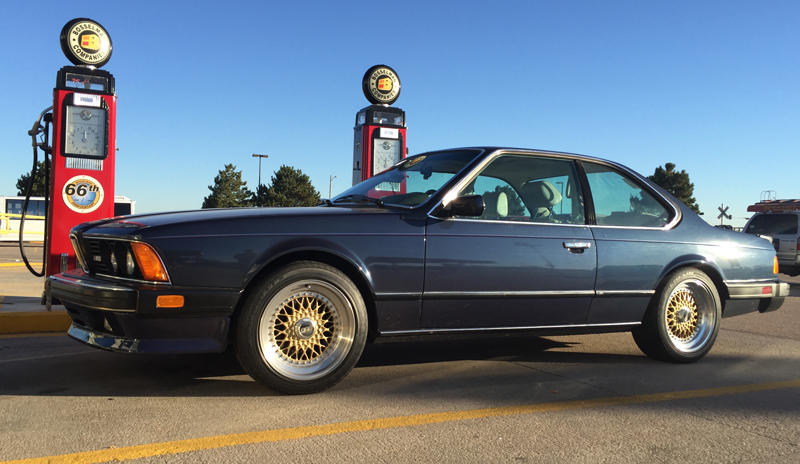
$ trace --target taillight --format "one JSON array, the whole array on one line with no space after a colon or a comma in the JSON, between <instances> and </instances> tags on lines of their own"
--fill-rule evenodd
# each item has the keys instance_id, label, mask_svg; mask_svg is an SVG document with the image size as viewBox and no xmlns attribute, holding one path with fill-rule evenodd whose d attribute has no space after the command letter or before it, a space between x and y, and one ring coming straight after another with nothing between
<instances>
[{"instance_id":1,"label":"taillight","mask_svg":"<svg viewBox=\"0 0 800 464\"><path fill-rule=\"evenodd\" d=\"M774 257L773 268L773 272L774 274L778 274L779 272L779 265L777 256Z\"/></svg>"}]
</instances>

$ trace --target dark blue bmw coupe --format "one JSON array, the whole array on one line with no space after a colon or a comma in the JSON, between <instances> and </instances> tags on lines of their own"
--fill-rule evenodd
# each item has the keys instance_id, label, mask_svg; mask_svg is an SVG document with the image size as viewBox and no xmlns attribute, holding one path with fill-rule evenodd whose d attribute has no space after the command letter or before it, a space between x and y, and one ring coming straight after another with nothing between
<instances>
[{"instance_id":1,"label":"dark blue bmw coupe","mask_svg":"<svg viewBox=\"0 0 800 464\"><path fill-rule=\"evenodd\" d=\"M70 232L80 267L48 278L49 293L65 305L73 321L68 335L86 344L115 351L161 353L224 351L231 343L244 369L257 380L278 391L293 394L317 392L335 385L354 367L366 343L380 337L432 334L504 332L525 330L558 334L630 331L641 350L652 358L681 363L694 362L710 351L724 317L777 310L788 293L788 285L778 279L775 252L769 240L712 227L676 199L635 172L610 161L558 152L482 147L429 152L408 158L315 208L247 208L192 211L122 217L78 225Z\"/></svg>"}]
</instances>

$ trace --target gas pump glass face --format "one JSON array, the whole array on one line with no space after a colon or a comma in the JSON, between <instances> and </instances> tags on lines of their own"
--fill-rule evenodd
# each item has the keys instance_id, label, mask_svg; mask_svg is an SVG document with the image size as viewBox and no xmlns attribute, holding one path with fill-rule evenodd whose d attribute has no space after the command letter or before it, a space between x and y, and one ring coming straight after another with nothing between
<instances>
[{"instance_id":1,"label":"gas pump glass face","mask_svg":"<svg viewBox=\"0 0 800 464\"><path fill-rule=\"evenodd\" d=\"M96 158L105 158L105 140L106 110L101 108L74 106L67 106L66 119L66 132L65 155L81 155Z\"/></svg>"},{"instance_id":2,"label":"gas pump glass face","mask_svg":"<svg viewBox=\"0 0 800 464\"><path fill-rule=\"evenodd\" d=\"M333 200L335 204L347 204L347 199L361 196L380 199L386 204L412 206L421 204L438 191L471 161L481 153L477 150L464 150L424 154L404 159L399 164L384 172L368 179L343 192Z\"/></svg>"},{"instance_id":3,"label":"gas pump glass face","mask_svg":"<svg viewBox=\"0 0 800 464\"><path fill-rule=\"evenodd\" d=\"M390 168L400 160L401 154L401 145L399 140L385 139L376 138L378 139L374 139L373 154L373 173L377 174Z\"/></svg>"},{"instance_id":4,"label":"gas pump glass face","mask_svg":"<svg viewBox=\"0 0 800 464\"><path fill-rule=\"evenodd\" d=\"M108 91L108 78L101 76L95 76L73 73L66 73L66 79L63 85L68 88L72 88L88 90L93 90L105 92Z\"/></svg>"}]
</instances>

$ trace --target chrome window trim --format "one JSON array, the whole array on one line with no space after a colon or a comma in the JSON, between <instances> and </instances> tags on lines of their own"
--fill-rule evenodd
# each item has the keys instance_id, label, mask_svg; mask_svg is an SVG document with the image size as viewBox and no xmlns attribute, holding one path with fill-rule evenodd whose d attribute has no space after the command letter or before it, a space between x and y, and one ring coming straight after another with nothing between
<instances>
[{"instance_id":1,"label":"chrome window trim","mask_svg":"<svg viewBox=\"0 0 800 464\"><path fill-rule=\"evenodd\" d=\"M496 220L488 219L473 219L462 217L445 218L449 220L474 223L501 224L509 224L529 226L546 226L569 227L579 227L586 228L591 226L584 224L560 223L549 223L526 221L503 220L501 219ZM429 216L435 218L435 216Z\"/></svg>"},{"instance_id":2,"label":"chrome window trim","mask_svg":"<svg viewBox=\"0 0 800 464\"><path fill-rule=\"evenodd\" d=\"M553 329L579 329L599 327L620 327L641 325L641 321L634 322L614 323L588 324L556 325L536 326L507 327L485 328L471 328L421 329L393 331L381 331L379 335L384 336L431 334L461 333L468 332L490 332L507 331L530 330Z\"/></svg>"},{"instance_id":3,"label":"chrome window trim","mask_svg":"<svg viewBox=\"0 0 800 464\"><path fill-rule=\"evenodd\" d=\"M586 162L609 166L620 172L625 173L636 179L639 186L644 190L653 195L657 195L662 200L662 204L668 205L674 213L672 221L660 227L626 226L591 225L590 227L595 227L607 229L644 230L658 230L667 231L672 229L679 223L682 218L682 213L680 208L658 191L650 186L648 180L643 176L634 171L629 169L622 165L612 161L597 159L585 159ZM588 173L587 175L587 183L588 181Z\"/></svg>"},{"instance_id":4,"label":"chrome window trim","mask_svg":"<svg viewBox=\"0 0 800 464\"><path fill-rule=\"evenodd\" d=\"M432 215L433 211L441 205L445 204L446 199L448 204L453 199L457 197L458 193L481 171L492 161L496 158L500 156L509 154L526 156L543 155L548 157L565 159L570 160L574 159L574 156L566 153L535 151L500 149L493 152L489 155L476 166L452 188L428 211L427 216L436 219L442 219ZM461 220L472 221L476 221L468 218L460 218ZM553 225L555 224L536 223L542 225ZM486 221L492 223L497 223L501 221ZM571 224L574 225L581 225L585 226L587 224ZM515 221L502 221L516 223ZM449 220L455 218L445 218Z\"/></svg>"},{"instance_id":5,"label":"chrome window trim","mask_svg":"<svg viewBox=\"0 0 800 464\"><path fill-rule=\"evenodd\" d=\"M659 192L651 187L644 177L620 164L607 160L569 153L532 150L517 150L501 149L493 152L482 161L469 173L443 196L427 213L428 218L443 220L456 220L474 222L478 221L496 224L498 223L529 224L548 226L575 226L596 227L606 229L642 230L656 230L667 231L672 229L682 220L682 213L679 207ZM612 226L582 223L578 224L534 223L530 222L460 218L440 218L431 214L441 205L445 205L445 199L448 203L457 197L458 193L488 164L500 155L514 155L547 157L592 163L609 166L636 179L638 185L644 190L661 199L674 213L672 221L659 227L625 226Z\"/></svg>"}]
</instances>

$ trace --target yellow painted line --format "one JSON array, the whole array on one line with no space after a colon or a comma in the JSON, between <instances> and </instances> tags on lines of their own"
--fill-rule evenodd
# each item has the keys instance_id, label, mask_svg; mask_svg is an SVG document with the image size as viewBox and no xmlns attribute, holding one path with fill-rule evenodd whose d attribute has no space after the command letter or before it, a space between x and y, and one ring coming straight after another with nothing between
<instances>
[{"instance_id":1,"label":"yellow painted line","mask_svg":"<svg viewBox=\"0 0 800 464\"><path fill-rule=\"evenodd\" d=\"M9 267L23 267L25 266L24 262L22 263L0 263L0 268ZM30 263L32 267L42 266L42 263Z\"/></svg>"},{"instance_id":2,"label":"yellow painted line","mask_svg":"<svg viewBox=\"0 0 800 464\"><path fill-rule=\"evenodd\" d=\"M93 451L11 461L2 461L0 464L88 464L135 459L259 443L274 442L353 432L395 428L456 421L527 414L658 402L794 388L800 388L800 380L786 381L654 394L547 403L414 415L272 430L217 436Z\"/></svg>"}]
</instances>

